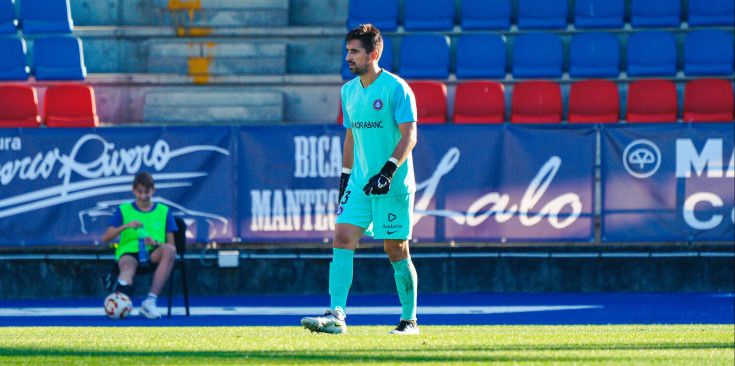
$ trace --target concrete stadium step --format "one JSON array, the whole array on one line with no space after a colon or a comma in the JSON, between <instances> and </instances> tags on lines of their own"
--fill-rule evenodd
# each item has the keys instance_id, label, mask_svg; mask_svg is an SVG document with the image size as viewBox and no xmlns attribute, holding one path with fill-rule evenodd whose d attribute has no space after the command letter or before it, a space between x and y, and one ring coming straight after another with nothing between
<instances>
[{"instance_id":1,"label":"concrete stadium step","mask_svg":"<svg viewBox=\"0 0 735 366\"><path fill-rule=\"evenodd\" d=\"M150 91L145 94L143 116L144 122L149 123L244 123L283 122L284 98L282 92L255 92L203 90L195 88L169 88Z\"/></svg>"},{"instance_id":2,"label":"concrete stadium step","mask_svg":"<svg viewBox=\"0 0 735 366\"><path fill-rule=\"evenodd\" d=\"M288 24L289 0L270 0L266 1L260 0L156 0L156 6L167 11L162 12L164 24L195 27L231 27L254 26L284 26Z\"/></svg>"},{"instance_id":3,"label":"concrete stadium step","mask_svg":"<svg viewBox=\"0 0 735 366\"><path fill-rule=\"evenodd\" d=\"M272 74L285 74L286 70L287 55L285 43L244 42L200 41L170 40L153 40L149 42L148 49L147 72L158 73L170 73L194 75Z\"/></svg>"}]
</instances>

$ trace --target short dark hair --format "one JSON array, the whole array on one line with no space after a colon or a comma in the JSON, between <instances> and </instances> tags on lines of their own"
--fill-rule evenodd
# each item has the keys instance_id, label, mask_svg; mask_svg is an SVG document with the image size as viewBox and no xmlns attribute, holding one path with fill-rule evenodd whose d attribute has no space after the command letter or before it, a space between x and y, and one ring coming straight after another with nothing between
<instances>
[{"instance_id":1,"label":"short dark hair","mask_svg":"<svg viewBox=\"0 0 735 366\"><path fill-rule=\"evenodd\" d=\"M140 184L147 188L154 188L154 180L151 174L147 172L140 172L135 175L135 177L133 183L133 188Z\"/></svg>"},{"instance_id":2,"label":"short dark hair","mask_svg":"<svg viewBox=\"0 0 735 366\"><path fill-rule=\"evenodd\" d=\"M345 37L346 42L348 42L355 39L360 40L362 46L368 54L376 50L378 51L378 60L381 57L383 49L383 40L379 30L371 24L361 24L348 32Z\"/></svg>"}]
</instances>

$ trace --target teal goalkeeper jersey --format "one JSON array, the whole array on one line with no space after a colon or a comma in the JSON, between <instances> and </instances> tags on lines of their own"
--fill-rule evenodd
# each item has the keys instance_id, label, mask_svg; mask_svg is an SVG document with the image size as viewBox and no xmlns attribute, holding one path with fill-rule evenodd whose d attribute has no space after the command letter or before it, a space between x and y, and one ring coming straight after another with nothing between
<instances>
[{"instance_id":1,"label":"teal goalkeeper jersey","mask_svg":"<svg viewBox=\"0 0 735 366\"><path fill-rule=\"evenodd\" d=\"M417 110L414 94L404 80L382 69L377 79L368 88L363 88L359 76L342 86L341 92L344 127L352 130L354 141L354 164L350 179L351 189L362 189L370 178L378 173L392 155L401 135L398 124L417 121ZM415 192L415 181L411 153L405 162L399 166L391 182L391 188L387 195L400 195Z\"/></svg>"}]
</instances>

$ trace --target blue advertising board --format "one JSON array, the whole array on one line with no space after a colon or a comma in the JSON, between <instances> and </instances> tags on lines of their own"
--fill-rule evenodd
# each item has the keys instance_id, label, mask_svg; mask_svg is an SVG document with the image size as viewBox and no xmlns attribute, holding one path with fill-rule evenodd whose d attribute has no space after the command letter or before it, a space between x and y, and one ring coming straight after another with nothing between
<instances>
[{"instance_id":1,"label":"blue advertising board","mask_svg":"<svg viewBox=\"0 0 735 366\"><path fill-rule=\"evenodd\" d=\"M602 127L601 163L602 195L602 240L608 242L663 241L734 241L735 237L734 181L735 177L733 139L734 130L732 123L713 123L677 124L611 125Z\"/></svg>"}]
</instances>

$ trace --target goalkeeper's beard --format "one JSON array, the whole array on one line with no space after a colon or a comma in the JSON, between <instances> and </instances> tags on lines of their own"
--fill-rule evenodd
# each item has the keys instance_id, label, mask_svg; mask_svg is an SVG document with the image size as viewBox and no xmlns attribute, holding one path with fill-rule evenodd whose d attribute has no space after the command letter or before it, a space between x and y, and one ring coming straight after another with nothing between
<instances>
[{"instance_id":1,"label":"goalkeeper's beard","mask_svg":"<svg viewBox=\"0 0 735 366\"><path fill-rule=\"evenodd\" d=\"M367 64L362 67L355 63L349 63L347 64L351 66L350 70L351 74L357 75L360 76L365 75L367 72L368 68Z\"/></svg>"}]
</instances>

